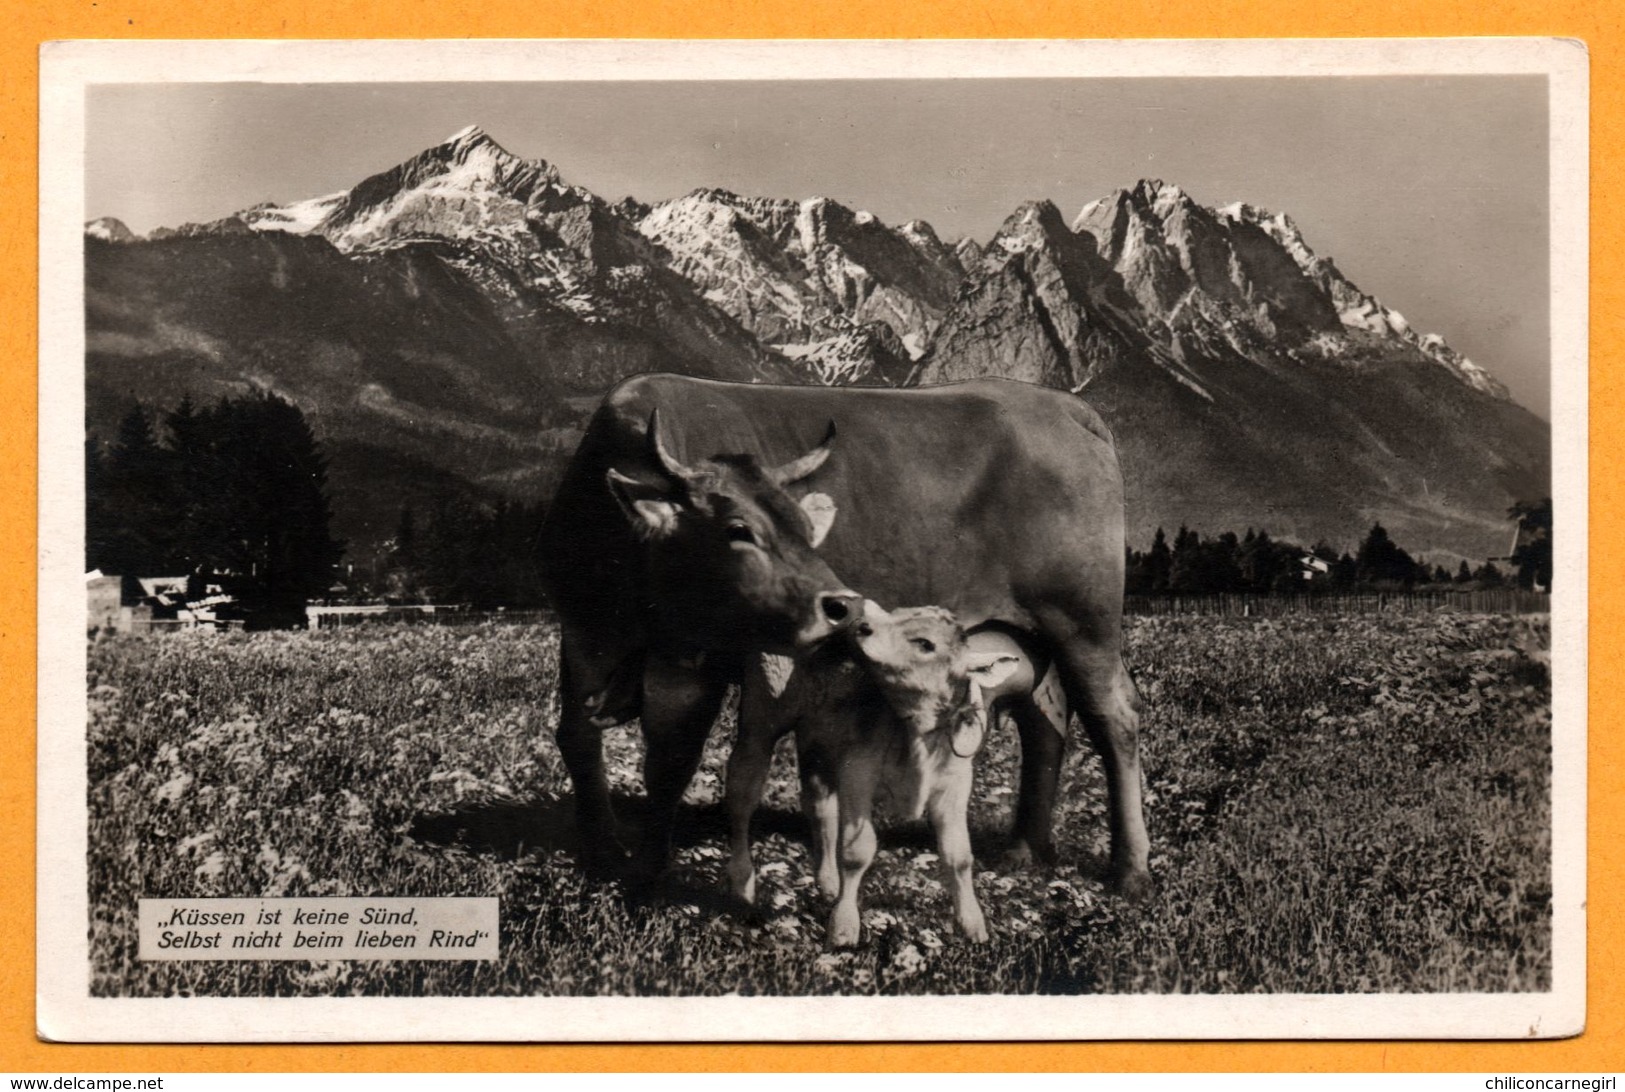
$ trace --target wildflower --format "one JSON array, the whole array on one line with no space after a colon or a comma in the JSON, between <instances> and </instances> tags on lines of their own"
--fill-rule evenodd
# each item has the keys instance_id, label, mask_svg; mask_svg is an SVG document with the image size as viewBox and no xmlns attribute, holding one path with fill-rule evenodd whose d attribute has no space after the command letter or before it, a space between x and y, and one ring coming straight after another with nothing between
<instances>
[{"instance_id":1,"label":"wildflower","mask_svg":"<svg viewBox=\"0 0 1625 1092\"><path fill-rule=\"evenodd\" d=\"M925 968L927 961L918 948L912 943L906 943L899 948L894 955L891 962L892 969L901 977L908 977L916 974Z\"/></svg>"},{"instance_id":2,"label":"wildflower","mask_svg":"<svg viewBox=\"0 0 1625 1092\"><path fill-rule=\"evenodd\" d=\"M154 792L154 800L161 802L174 803L184 795L193 782L193 775L181 770Z\"/></svg>"}]
</instances>

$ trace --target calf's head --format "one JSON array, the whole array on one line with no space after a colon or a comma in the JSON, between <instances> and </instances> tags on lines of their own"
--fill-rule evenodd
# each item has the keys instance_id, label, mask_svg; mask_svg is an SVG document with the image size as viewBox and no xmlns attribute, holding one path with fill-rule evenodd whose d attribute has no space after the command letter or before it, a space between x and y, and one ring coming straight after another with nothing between
<instances>
[{"instance_id":1,"label":"calf's head","mask_svg":"<svg viewBox=\"0 0 1625 1092\"><path fill-rule=\"evenodd\" d=\"M664 445L657 410L649 418L646 459L653 480L640 480L610 469L606 479L644 550L655 624L665 637L699 649L789 653L808 648L851 624L857 617L861 597L848 590L815 552L837 514L831 498L815 492L795 501L785 488L813 474L830 455L834 424L821 444L783 466L764 467L751 455L719 455L691 466L679 462Z\"/></svg>"},{"instance_id":2,"label":"calf's head","mask_svg":"<svg viewBox=\"0 0 1625 1092\"><path fill-rule=\"evenodd\" d=\"M986 733L987 707L984 692L994 690L1020 666L1019 658L1006 652L979 652L968 647L965 632L951 611L933 606L901 609L888 613L871 601L864 602L862 616L851 631L856 650L896 715L919 734L945 733L957 755L968 758L978 750Z\"/></svg>"}]
</instances>

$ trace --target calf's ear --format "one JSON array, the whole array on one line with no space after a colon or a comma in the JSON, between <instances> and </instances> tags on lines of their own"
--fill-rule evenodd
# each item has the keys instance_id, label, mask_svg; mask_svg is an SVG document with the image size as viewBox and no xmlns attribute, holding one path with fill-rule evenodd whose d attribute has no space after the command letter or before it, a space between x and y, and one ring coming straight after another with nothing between
<instances>
[{"instance_id":1,"label":"calf's ear","mask_svg":"<svg viewBox=\"0 0 1625 1092\"><path fill-rule=\"evenodd\" d=\"M972 652L967 655L967 667L972 683L983 691L994 690L1014 673L1020 665L1020 658L1008 652Z\"/></svg>"},{"instance_id":2,"label":"calf's ear","mask_svg":"<svg viewBox=\"0 0 1625 1092\"><path fill-rule=\"evenodd\" d=\"M821 545L831 528L838 510L833 498L823 493L814 492L806 495L799 503L802 510L811 522L812 532L809 540L814 549Z\"/></svg>"},{"instance_id":3,"label":"calf's ear","mask_svg":"<svg viewBox=\"0 0 1625 1092\"><path fill-rule=\"evenodd\" d=\"M649 485L626 476L611 468L606 473L607 484L631 524L635 534L642 540L648 541L667 537L676 530L679 505L662 487Z\"/></svg>"}]
</instances>

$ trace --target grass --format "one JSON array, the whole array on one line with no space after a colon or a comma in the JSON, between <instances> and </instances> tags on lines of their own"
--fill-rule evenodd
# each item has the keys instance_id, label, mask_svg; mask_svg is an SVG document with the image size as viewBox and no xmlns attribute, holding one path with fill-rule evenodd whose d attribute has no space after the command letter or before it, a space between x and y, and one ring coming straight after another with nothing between
<instances>
[{"instance_id":1,"label":"grass","mask_svg":"<svg viewBox=\"0 0 1625 1092\"><path fill-rule=\"evenodd\" d=\"M1550 693L1545 619L1439 613L1271 618L1130 618L1129 661L1146 699L1144 746L1155 897L1145 906L1126 906L1102 889L1107 842L1103 776L1087 743L1070 748L1057 823L1063 866L1007 873L994 864L1010 819L1018 755L1013 730L989 734L970 815L992 943L974 948L953 935L926 828L884 824L881 852L864 890L868 944L854 952L827 952L787 747L781 751L758 826L759 913L746 916L722 899L724 830L718 809L732 717L714 732L683 813L672 877L652 896L635 899L574 869L569 786L554 741L557 632L551 626L379 627L326 632L102 637L91 643L88 747L92 985L97 996L1219 992L1536 991L1550 988ZM135 911L139 897L449 894L501 898L502 956L497 962L138 962ZM611 784L634 817L642 746L634 728L606 733Z\"/></svg>"}]
</instances>

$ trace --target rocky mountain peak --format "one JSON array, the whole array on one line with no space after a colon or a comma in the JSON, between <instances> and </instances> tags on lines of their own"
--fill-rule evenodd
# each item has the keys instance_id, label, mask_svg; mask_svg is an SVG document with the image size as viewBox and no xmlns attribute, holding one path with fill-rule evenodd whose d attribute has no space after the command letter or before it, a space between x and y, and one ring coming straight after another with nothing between
<instances>
[{"instance_id":1,"label":"rocky mountain peak","mask_svg":"<svg viewBox=\"0 0 1625 1092\"><path fill-rule=\"evenodd\" d=\"M953 253L957 262L965 273L969 274L980 265L984 255L984 247L972 237L963 237L953 246Z\"/></svg>"},{"instance_id":2,"label":"rocky mountain peak","mask_svg":"<svg viewBox=\"0 0 1625 1092\"><path fill-rule=\"evenodd\" d=\"M477 124L471 124L461 129L440 143L444 146L461 146L470 147L485 143L496 144L484 128Z\"/></svg>"},{"instance_id":3,"label":"rocky mountain peak","mask_svg":"<svg viewBox=\"0 0 1625 1092\"><path fill-rule=\"evenodd\" d=\"M1503 384L1450 346L1438 334L1418 334L1403 315L1356 287L1329 258L1319 256L1311 249L1298 225L1285 212L1273 212L1239 201L1217 210L1217 215L1228 223L1250 227L1266 234L1291 258L1304 277L1320 290L1336 311L1342 329L1361 332L1415 348L1425 357L1445 368L1470 387L1505 401L1511 396Z\"/></svg>"},{"instance_id":4,"label":"rocky mountain peak","mask_svg":"<svg viewBox=\"0 0 1625 1092\"><path fill-rule=\"evenodd\" d=\"M1138 208L1147 210L1160 219L1166 219L1178 212L1199 207L1178 184L1165 183L1162 179L1140 179L1129 193L1130 198Z\"/></svg>"},{"instance_id":5,"label":"rocky mountain peak","mask_svg":"<svg viewBox=\"0 0 1625 1092\"><path fill-rule=\"evenodd\" d=\"M345 251L363 250L420 237L463 238L490 228L509 236L522 227L530 210L539 206L548 210L601 202L587 191L565 185L555 167L544 160L526 160L506 150L478 125L471 125L391 168L369 177L350 190L288 204L264 204L236 215L253 230L320 234Z\"/></svg>"},{"instance_id":6,"label":"rocky mountain peak","mask_svg":"<svg viewBox=\"0 0 1625 1092\"><path fill-rule=\"evenodd\" d=\"M855 219L853 211L840 203L826 197L812 197L799 202L796 220L797 230L803 252L810 253L830 243L831 239L853 224Z\"/></svg>"},{"instance_id":7,"label":"rocky mountain peak","mask_svg":"<svg viewBox=\"0 0 1625 1092\"><path fill-rule=\"evenodd\" d=\"M102 217L86 222L84 233L88 236L115 243L124 243L137 241L139 237L125 224L119 219L111 217Z\"/></svg>"},{"instance_id":8,"label":"rocky mountain peak","mask_svg":"<svg viewBox=\"0 0 1625 1092\"><path fill-rule=\"evenodd\" d=\"M1064 243L1071 240L1073 233L1069 230L1059 209L1048 199L1025 201L1003 222L986 249L1013 252Z\"/></svg>"},{"instance_id":9,"label":"rocky mountain peak","mask_svg":"<svg viewBox=\"0 0 1625 1092\"><path fill-rule=\"evenodd\" d=\"M901 234L912 240L916 240L923 244L941 246L941 241L931 224L921 219L915 219L907 222L898 229Z\"/></svg>"}]
</instances>

